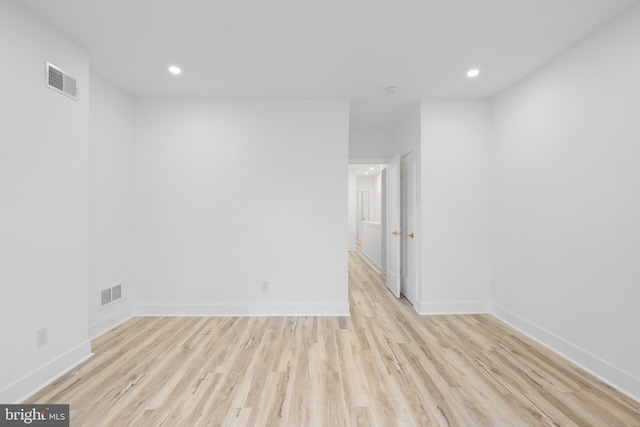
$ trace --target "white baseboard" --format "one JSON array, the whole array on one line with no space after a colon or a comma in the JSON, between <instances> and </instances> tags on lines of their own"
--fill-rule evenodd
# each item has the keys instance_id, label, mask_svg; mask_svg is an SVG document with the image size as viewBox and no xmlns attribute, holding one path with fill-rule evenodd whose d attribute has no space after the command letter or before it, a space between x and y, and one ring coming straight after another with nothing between
<instances>
[{"instance_id":1,"label":"white baseboard","mask_svg":"<svg viewBox=\"0 0 640 427\"><path fill-rule=\"evenodd\" d=\"M4 389L0 391L0 402L17 404L22 402L44 387L80 364L92 356L90 341L86 341L76 347L65 353Z\"/></svg>"},{"instance_id":2,"label":"white baseboard","mask_svg":"<svg viewBox=\"0 0 640 427\"><path fill-rule=\"evenodd\" d=\"M636 401L640 402L640 380L605 361L562 338L522 318L493 303L490 310L493 315L507 324L555 352Z\"/></svg>"},{"instance_id":3,"label":"white baseboard","mask_svg":"<svg viewBox=\"0 0 640 427\"><path fill-rule=\"evenodd\" d=\"M385 274L385 272L383 268L376 262L364 252L361 252L360 254L364 260L368 262L379 274Z\"/></svg>"},{"instance_id":4,"label":"white baseboard","mask_svg":"<svg viewBox=\"0 0 640 427\"><path fill-rule=\"evenodd\" d=\"M415 307L417 312L422 315L435 315L458 314L486 314L491 312L491 306L490 302L486 301L449 302L424 302L418 301Z\"/></svg>"},{"instance_id":5,"label":"white baseboard","mask_svg":"<svg viewBox=\"0 0 640 427\"><path fill-rule=\"evenodd\" d=\"M134 306L129 306L114 313L97 322L94 323L89 326L89 339L92 340L130 319L134 316Z\"/></svg>"},{"instance_id":6,"label":"white baseboard","mask_svg":"<svg viewBox=\"0 0 640 427\"><path fill-rule=\"evenodd\" d=\"M168 316L203 317L207 316L216 317L237 317L260 316L278 317L287 316L350 316L349 307L349 303L344 304L313 304L297 305L293 304L289 305L239 305L227 304L211 305L177 304L173 305L151 304L140 305L136 307L136 316Z\"/></svg>"}]
</instances>

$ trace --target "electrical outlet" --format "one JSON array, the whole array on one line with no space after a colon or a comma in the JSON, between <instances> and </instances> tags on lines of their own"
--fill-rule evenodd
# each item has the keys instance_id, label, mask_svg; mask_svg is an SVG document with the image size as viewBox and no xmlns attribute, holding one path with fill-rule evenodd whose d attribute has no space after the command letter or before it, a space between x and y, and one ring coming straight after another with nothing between
<instances>
[{"instance_id":1,"label":"electrical outlet","mask_svg":"<svg viewBox=\"0 0 640 427\"><path fill-rule=\"evenodd\" d=\"M43 346L47 344L48 338L48 331L46 327L45 327L36 331L36 342L37 348L43 347Z\"/></svg>"},{"instance_id":2,"label":"electrical outlet","mask_svg":"<svg viewBox=\"0 0 640 427\"><path fill-rule=\"evenodd\" d=\"M270 285L269 281L262 281L261 284L261 290L264 292L268 292L270 289Z\"/></svg>"}]
</instances>

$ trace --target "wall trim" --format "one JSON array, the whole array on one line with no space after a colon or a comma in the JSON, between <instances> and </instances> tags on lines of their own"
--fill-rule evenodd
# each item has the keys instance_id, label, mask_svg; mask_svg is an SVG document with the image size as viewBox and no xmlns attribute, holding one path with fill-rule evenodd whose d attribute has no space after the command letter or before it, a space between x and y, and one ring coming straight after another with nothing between
<instances>
[{"instance_id":1,"label":"wall trim","mask_svg":"<svg viewBox=\"0 0 640 427\"><path fill-rule=\"evenodd\" d=\"M349 303L343 304L258 304L253 305L239 304L145 304L136 306L136 316L145 317L149 316L192 317L238 317L261 316L275 317L290 316L350 316Z\"/></svg>"},{"instance_id":2,"label":"wall trim","mask_svg":"<svg viewBox=\"0 0 640 427\"><path fill-rule=\"evenodd\" d=\"M88 331L90 340L92 340L125 322L134 317L134 308L132 304L130 306L113 313L103 319L96 322L90 325Z\"/></svg>"},{"instance_id":3,"label":"wall trim","mask_svg":"<svg viewBox=\"0 0 640 427\"><path fill-rule=\"evenodd\" d=\"M375 269L378 274L385 274L385 272L383 268L364 252L361 251L360 254L363 259L373 268Z\"/></svg>"},{"instance_id":4,"label":"wall trim","mask_svg":"<svg viewBox=\"0 0 640 427\"><path fill-rule=\"evenodd\" d=\"M27 375L13 384L0 391L0 402L17 404L22 402L43 388L88 359L93 356L91 349L91 342L87 340L81 344L54 359L35 371Z\"/></svg>"},{"instance_id":5,"label":"wall trim","mask_svg":"<svg viewBox=\"0 0 640 427\"><path fill-rule=\"evenodd\" d=\"M487 314L491 312L491 303L487 301L444 302L427 302L417 301L415 308L418 313L422 315L435 315L458 314Z\"/></svg>"},{"instance_id":6,"label":"wall trim","mask_svg":"<svg viewBox=\"0 0 640 427\"><path fill-rule=\"evenodd\" d=\"M500 320L563 357L634 400L640 403L640 379L616 367L572 343L542 328L494 303L491 307L491 314Z\"/></svg>"}]
</instances>

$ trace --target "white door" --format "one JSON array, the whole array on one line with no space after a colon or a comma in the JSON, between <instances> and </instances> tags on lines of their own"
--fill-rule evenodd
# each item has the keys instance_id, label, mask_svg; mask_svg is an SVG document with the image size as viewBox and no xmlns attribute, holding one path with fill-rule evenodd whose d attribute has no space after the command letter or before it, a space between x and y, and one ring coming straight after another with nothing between
<instances>
[{"instance_id":1,"label":"white door","mask_svg":"<svg viewBox=\"0 0 640 427\"><path fill-rule=\"evenodd\" d=\"M401 216L402 232L402 254L401 287L402 293L414 306L417 294L416 274L415 219L416 193L416 186L415 159L412 151L401 159L401 186L402 212Z\"/></svg>"},{"instance_id":2,"label":"white door","mask_svg":"<svg viewBox=\"0 0 640 427\"><path fill-rule=\"evenodd\" d=\"M400 160L399 156L395 156L386 166L387 170L387 192L386 215L386 251L387 275L386 273L387 286L392 293L399 299L401 290L401 276L400 272L401 264L401 228L400 224L401 212L401 197L400 164Z\"/></svg>"}]
</instances>

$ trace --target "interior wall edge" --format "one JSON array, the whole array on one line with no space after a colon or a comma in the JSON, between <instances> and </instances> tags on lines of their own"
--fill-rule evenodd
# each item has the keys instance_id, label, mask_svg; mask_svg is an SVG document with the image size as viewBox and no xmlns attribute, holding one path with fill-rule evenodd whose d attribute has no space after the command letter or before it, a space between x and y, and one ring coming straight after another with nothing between
<instances>
[{"instance_id":1,"label":"interior wall edge","mask_svg":"<svg viewBox=\"0 0 640 427\"><path fill-rule=\"evenodd\" d=\"M572 343L511 312L492 302L490 311L493 316L564 358L634 400L640 403L640 380Z\"/></svg>"},{"instance_id":2,"label":"interior wall edge","mask_svg":"<svg viewBox=\"0 0 640 427\"><path fill-rule=\"evenodd\" d=\"M385 272L382 266L380 265L368 255L366 253L362 252L360 254L363 259L379 274L383 275Z\"/></svg>"},{"instance_id":3,"label":"interior wall edge","mask_svg":"<svg viewBox=\"0 0 640 427\"><path fill-rule=\"evenodd\" d=\"M88 335L90 340L92 340L107 332L125 322L135 317L135 313L134 306L130 305L90 325L89 326Z\"/></svg>"},{"instance_id":4,"label":"interior wall edge","mask_svg":"<svg viewBox=\"0 0 640 427\"><path fill-rule=\"evenodd\" d=\"M0 402L9 402L15 404L21 403L29 397L93 356L91 349L91 342L88 340L79 345L41 367L0 391Z\"/></svg>"}]
</instances>

